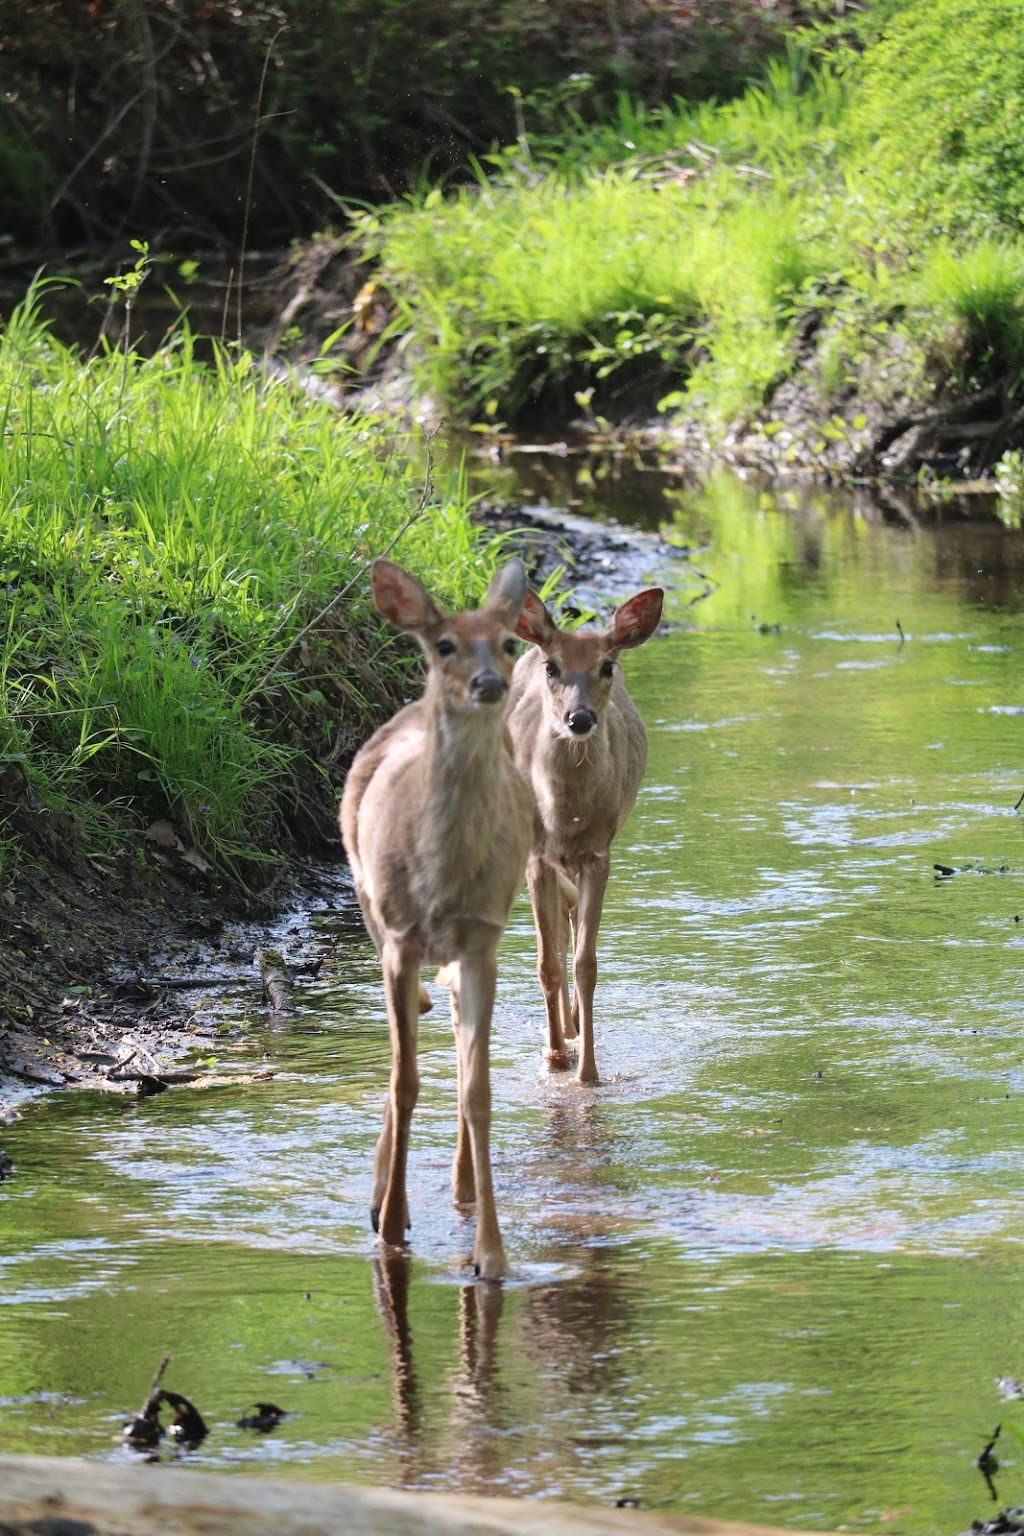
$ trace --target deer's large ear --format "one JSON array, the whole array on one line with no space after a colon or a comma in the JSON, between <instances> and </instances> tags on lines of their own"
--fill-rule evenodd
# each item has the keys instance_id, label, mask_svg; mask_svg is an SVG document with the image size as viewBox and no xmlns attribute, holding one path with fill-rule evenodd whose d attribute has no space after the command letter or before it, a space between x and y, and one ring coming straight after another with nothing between
<instances>
[{"instance_id":1,"label":"deer's large ear","mask_svg":"<svg viewBox=\"0 0 1024 1536\"><path fill-rule=\"evenodd\" d=\"M613 649L633 648L645 643L657 629L661 621L664 596L663 589L656 587L639 592L620 606L605 631L605 638Z\"/></svg>"},{"instance_id":2,"label":"deer's large ear","mask_svg":"<svg viewBox=\"0 0 1024 1536\"><path fill-rule=\"evenodd\" d=\"M399 629L420 633L434 631L443 624L445 616L422 584L401 566L385 558L379 558L373 563L372 574L374 600L380 613Z\"/></svg>"},{"instance_id":3,"label":"deer's large ear","mask_svg":"<svg viewBox=\"0 0 1024 1536\"><path fill-rule=\"evenodd\" d=\"M515 627L517 635L524 640L542 647L549 643L557 632L556 628L543 602L532 590L528 588Z\"/></svg>"},{"instance_id":4,"label":"deer's large ear","mask_svg":"<svg viewBox=\"0 0 1024 1536\"><path fill-rule=\"evenodd\" d=\"M527 581L525 565L521 559L515 558L497 571L492 579L483 605L488 608L504 609L508 615L508 623L512 625L521 608L527 589Z\"/></svg>"}]
</instances>

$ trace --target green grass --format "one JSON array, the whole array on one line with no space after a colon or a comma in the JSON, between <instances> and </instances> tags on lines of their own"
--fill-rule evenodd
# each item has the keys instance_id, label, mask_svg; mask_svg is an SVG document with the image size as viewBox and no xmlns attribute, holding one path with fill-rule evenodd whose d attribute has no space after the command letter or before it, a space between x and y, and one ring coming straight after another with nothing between
<instances>
[{"instance_id":1,"label":"green grass","mask_svg":"<svg viewBox=\"0 0 1024 1536\"><path fill-rule=\"evenodd\" d=\"M1024 244L1006 239L981 238L976 244L958 249L946 240L938 243L928 253L921 275L921 298L933 314L938 332L945 339L950 368L957 367L969 385L973 373L982 379L1011 370L1019 376L1024 356Z\"/></svg>"},{"instance_id":2,"label":"green grass","mask_svg":"<svg viewBox=\"0 0 1024 1536\"><path fill-rule=\"evenodd\" d=\"M383 277L399 303L402 325L415 333L424 384L462 414L485 418L496 410L511 421L561 388L564 396L592 381L613 387L644 377L657 395L687 381L700 361L700 387L712 376L721 415L755 403L785 365L791 323L799 293L821 265L815 242L805 234L799 201L779 201L769 190L744 200L719 193L716 209L675 180L638 179L628 171L610 169L587 173L546 173L540 181L461 191L446 200L428 197L419 208L393 211L377 235Z\"/></svg>"},{"instance_id":3,"label":"green grass","mask_svg":"<svg viewBox=\"0 0 1024 1536\"><path fill-rule=\"evenodd\" d=\"M476 187L431 191L363 220L361 235L395 298L422 384L460 421L521 425L567 413L582 393L606 416L676 409L716 432L763 409L777 384L808 367L807 329L820 339L811 372L826 416L852 393L931 396L935 388L984 388L1020 351L1021 200L1019 103L1024 95L1024 0L935 0L927 6L881 5L860 46L823 57L813 34L791 40L787 58L769 61L762 81L728 104L679 102L644 109L622 97L608 121L594 126L567 109L559 123L542 114L513 145L494 150Z\"/></svg>"},{"instance_id":4,"label":"green grass","mask_svg":"<svg viewBox=\"0 0 1024 1536\"><path fill-rule=\"evenodd\" d=\"M643 387L649 409L663 396L718 423L757 407L791 365L793 332L807 288L823 283L834 269L844 237L822 219L816 193L842 117L843 88L830 71L812 66L808 49L793 45L787 59L770 65L762 85L724 107L678 104L647 112L620 99L615 120L595 128L573 121L531 145L527 164L520 144L489 158L493 178L445 197L436 189L364 220L360 231L400 309L400 326L413 334L422 383L461 418L517 421L530 411L572 401L575 391L596 386L599 397L631 399Z\"/></svg>"},{"instance_id":5,"label":"green grass","mask_svg":"<svg viewBox=\"0 0 1024 1536\"><path fill-rule=\"evenodd\" d=\"M421 509L423 481L391 422L345 418L266 376L248 354L212 345L201 362L195 338L184 328L152 359L109 352L86 361L47 335L32 295L10 318L0 342L0 808L13 789L40 814L74 811L94 832L169 816L183 839L226 868L239 868L274 849L282 820L343 725L355 744L406 665L368 604L367 563L397 538L392 553L455 607L480 594L494 558L469 527L465 494L456 483ZM0 827L0 875L17 852L10 824ZM297 645L303 627L330 606L330 620Z\"/></svg>"}]
</instances>

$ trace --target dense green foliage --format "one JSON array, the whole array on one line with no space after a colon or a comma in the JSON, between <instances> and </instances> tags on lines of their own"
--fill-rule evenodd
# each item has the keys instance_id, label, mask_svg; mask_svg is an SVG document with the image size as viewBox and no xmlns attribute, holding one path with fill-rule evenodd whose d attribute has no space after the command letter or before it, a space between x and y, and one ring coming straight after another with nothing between
<instances>
[{"instance_id":1,"label":"dense green foliage","mask_svg":"<svg viewBox=\"0 0 1024 1536\"><path fill-rule=\"evenodd\" d=\"M381 420L349 420L267 378L249 355L219 349L203 364L186 329L150 361L112 351L85 361L49 338L30 303L10 317L0 350L0 791L0 819L6 802L51 811L117 805L139 824L169 814L185 842L226 863L273 846L289 805L321 764L356 745L388 686L381 628L366 610L365 566L411 522L396 548L447 599L462 603L483 587L488 560L474 568L471 536L459 490L415 517L423 480ZM307 624L328 607L333 617L296 645Z\"/></svg>"},{"instance_id":2,"label":"dense green foliage","mask_svg":"<svg viewBox=\"0 0 1024 1536\"><path fill-rule=\"evenodd\" d=\"M920 239L937 234L1019 233L1024 215L1024 6L1020 0L934 0L902 9L891 17L881 38L868 49L853 71L849 130L854 164L870 184L878 205Z\"/></svg>"},{"instance_id":3,"label":"dense green foliage","mask_svg":"<svg viewBox=\"0 0 1024 1536\"><path fill-rule=\"evenodd\" d=\"M611 170L565 178L553 173L527 185L510 185L494 200L466 193L387 220L380 248L404 321L420 333L430 386L462 409L517 418L529 407L572 408L572 389L597 381L599 394L643 391L650 406L672 383L697 347L715 356L722 381L734 355L742 352L747 370L764 388L784 365L785 317L811 270L812 250L798 240L794 209L771 199L739 203L728 217L712 218L676 184L632 179L627 173ZM743 406L742 389L726 408Z\"/></svg>"},{"instance_id":4,"label":"dense green foliage","mask_svg":"<svg viewBox=\"0 0 1024 1536\"><path fill-rule=\"evenodd\" d=\"M544 123L488 162L488 181L441 199L436 192L364 219L364 232L418 347L424 381L457 414L484 422L522 420L532 409L580 405L614 414L672 404L714 429L765 407L776 385L803 369L826 422L855 396L928 398L935 389L977 389L1001 379L1012 396L1023 362L1024 148L1018 109L1024 94L1024 0L935 0L926 6L877 5L824 54L812 33L790 39L785 59L769 60L761 82L727 105L666 103L651 111L620 97L616 112L594 126L569 113L557 135Z\"/></svg>"},{"instance_id":5,"label":"dense green foliage","mask_svg":"<svg viewBox=\"0 0 1024 1536\"><path fill-rule=\"evenodd\" d=\"M793 46L787 59L769 67L763 84L725 107L675 105L650 114L621 103L615 120L532 146L530 163L499 156L492 180L442 199L438 193L364 217L361 228L400 307L402 324L417 334L425 382L457 412L515 420L531 407L571 404L575 392L592 389L604 407L654 403L685 384L691 404L703 399L709 415L722 421L756 404L790 366L794 328L804 301L847 256L843 236L820 201L822 180L842 121L845 93L830 71L812 69L808 50Z\"/></svg>"}]
</instances>

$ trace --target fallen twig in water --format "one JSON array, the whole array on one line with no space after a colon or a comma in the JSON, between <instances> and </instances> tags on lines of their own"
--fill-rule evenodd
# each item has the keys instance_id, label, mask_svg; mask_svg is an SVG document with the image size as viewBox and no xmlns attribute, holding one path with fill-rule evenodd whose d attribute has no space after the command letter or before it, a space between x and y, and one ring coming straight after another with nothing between
<instances>
[{"instance_id":1,"label":"fallen twig in water","mask_svg":"<svg viewBox=\"0 0 1024 1536\"><path fill-rule=\"evenodd\" d=\"M147 1001L161 990L196 990L243 985L246 979L238 976L161 976L157 977L133 977L118 983L115 989L118 996L124 1000L131 1001L136 999L140 1002Z\"/></svg>"},{"instance_id":2,"label":"fallen twig in water","mask_svg":"<svg viewBox=\"0 0 1024 1536\"><path fill-rule=\"evenodd\" d=\"M165 1403L175 1411L169 1433L182 1444L197 1446L209 1433L202 1416L189 1399L181 1394L160 1388L159 1383L172 1357L166 1354L154 1374L147 1397L138 1415L123 1426L122 1438L136 1449L153 1450L165 1432L159 1416L161 1406Z\"/></svg>"}]
</instances>

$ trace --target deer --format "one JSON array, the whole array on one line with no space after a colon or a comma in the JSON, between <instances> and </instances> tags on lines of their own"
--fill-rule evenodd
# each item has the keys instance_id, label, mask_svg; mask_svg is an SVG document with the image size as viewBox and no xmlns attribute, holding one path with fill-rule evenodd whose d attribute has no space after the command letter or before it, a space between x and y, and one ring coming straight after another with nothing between
<instances>
[{"instance_id":1,"label":"deer","mask_svg":"<svg viewBox=\"0 0 1024 1536\"><path fill-rule=\"evenodd\" d=\"M618 660L620 651L640 646L658 630L665 592L655 587L639 592L620 605L604 631L559 629L536 592L527 592L516 632L534 647L520 657L513 672L508 715L516 762L534 792L536 812L527 876L537 938L537 968L547 1014L547 1061L552 1069L569 1067L565 1041L579 1036L578 1082L597 1083L592 1006L597 976L597 938L609 873L611 845L633 808L647 763L647 738L644 724L629 694ZM572 936L573 997L570 1010L567 970L569 930Z\"/></svg>"},{"instance_id":2,"label":"deer","mask_svg":"<svg viewBox=\"0 0 1024 1536\"><path fill-rule=\"evenodd\" d=\"M416 637L427 659L423 695L401 709L360 748L347 775L340 808L340 828L365 926L381 960L392 1060L388 1099L374 1157L370 1222L385 1244L402 1248L410 1225L406 1183L410 1123L418 1094L417 1043L419 1014L430 1006L420 967L438 965L451 992L458 1083L458 1140L451 1177L456 1204L478 1204L473 1260L480 1279L498 1282L508 1270L495 1207L489 1148L491 1109L489 1050L497 971L497 948L524 873L532 836L533 796L515 766L505 716L512 669L519 649L514 628L526 593L526 571L520 559L511 561L495 573L481 608L448 616L415 576L383 557L372 566L373 597L378 611L398 629Z\"/></svg>"}]
</instances>

